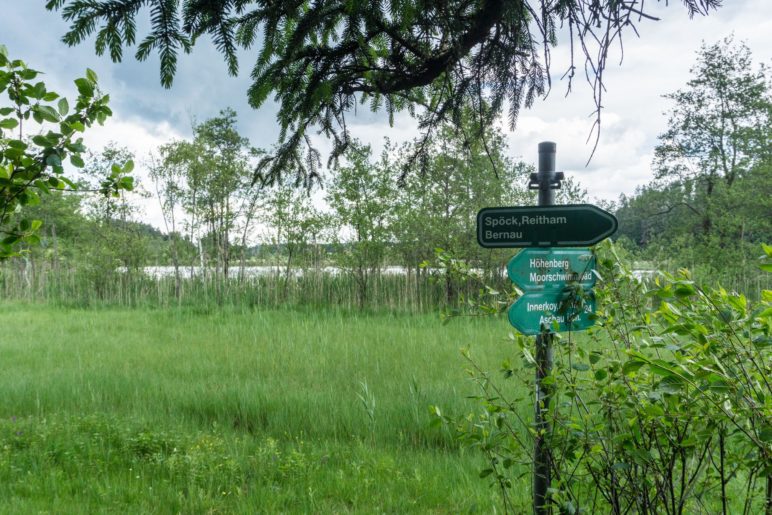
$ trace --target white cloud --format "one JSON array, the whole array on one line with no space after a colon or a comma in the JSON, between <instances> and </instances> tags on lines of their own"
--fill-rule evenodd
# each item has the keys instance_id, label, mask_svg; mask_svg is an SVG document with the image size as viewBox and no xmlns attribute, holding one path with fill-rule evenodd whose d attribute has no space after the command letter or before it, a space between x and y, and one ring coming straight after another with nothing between
<instances>
[{"instance_id":1,"label":"white cloud","mask_svg":"<svg viewBox=\"0 0 772 515\"><path fill-rule=\"evenodd\" d=\"M624 60L621 66L617 65L621 55L618 50L612 51L605 75L601 138L596 152L588 166L584 166L592 150L594 139L587 140L594 121L592 93L581 77L576 77L572 94L565 96L566 81L553 83L553 89L547 99L536 103L531 110L523 112L515 133L507 132L513 155L522 156L524 160L535 163L538 141L550 140L558 143L557 168L574 173L590 192L591 197L614 199L621 193L632 193L637 186L647 183L652 176L651 160L658 135L666 129L667 118L664 114L670 107L670 101L661 96L685 86L690 77L690 70L702 41L710 44L734 33L736 40L746 41L758 63L772 60L772 3L768 0L746 0L733 2L706 17L696 17L690 21L682 5L646 4L662 21L640 23L640 40L630 32L625 40ZM568 49L559 47L554 55L553 73L561 72L568 64Z\"/></svg>"},{"instance_id":2,"label":"white cloud","mask_svg":"<svg viewBox=\"0 0 772 515\"><path fill-rule=\"evenodd\" d=\"M119 114L109 119L103 126L95 126L86 133L83 140L89 148L98 149L103 147L112 142L127 148L134 153L137 158L142 159L147 157L149 151L155 149L160 145L175 139L180 139L184 136L168 123L164 122L156 124L151 124L138 119L127 119Z\"/></svg>"},{"instance_id":3,"label":"white cloud","mask_svg":"<svg viewBox=\"0 0 772 515\"><path fill-rule=\"evenodd\" d=\"M148 174L147 163L150 151L154 151L161 145L183 137L176 129L166 122L155 124L148 123L140 119L126 119L120 115L115 115L102 126L93 126L84 136L84 143L93 152L98 152L109 144L115 144L120 147L125 147L134 154L135 169L132 173L138 186L145 191L153 192L153 188ZM140 211L142 221L160 228L164 226L163 218L156 198L135 198L135 202Z\"/></svg>"}]
</instances>

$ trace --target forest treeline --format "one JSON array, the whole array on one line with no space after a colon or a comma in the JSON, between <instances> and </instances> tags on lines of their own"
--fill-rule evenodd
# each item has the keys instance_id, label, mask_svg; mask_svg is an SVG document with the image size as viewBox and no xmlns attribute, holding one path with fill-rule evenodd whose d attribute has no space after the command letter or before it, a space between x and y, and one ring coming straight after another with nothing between
<instances>
[{"instance_id":1,"label":"forest treeline","mask_svg":"<svg viewBox=\"0 0 772 515\"><path fill-rule=\"evenodd\" d=\"M26 208L30 217L41 221L40 240L3 265L2 283L6 297L46 298L85 304L108 301L131 303L150 301L178 302L201 297L221 303L252 298L254 303L342 303L363 306L373 303L414 307L457 304L487 284L497 287L507 282L501 273L513 251L480 249L475 238L476 213L485 206L535 204L534 193L526 188L530 165L511 159L503 134L495 130L480 135L464 123L443 126L431 137L399 145L386 141L380 154L355 139L332 167L321 188L307 189L289 173L282 180L260 181L253 171L267 151L254 147L237 129L237 113L226 108L216 117L194 124L192 137L148 150L148 156L136 156L114 144L89 157L79 177L79 193L53 192L37 205ZM616 245L642 268L672 270L688 266L701 279L721 282L751 293L760 286L756 263L760 243L772 241L772 92L764 66L754 66L749 48L730 39L702 47L686 88L667 95L672 101L667 127L655 150L653 182L604 206L615 213L621 222ZM136 179L139 187L113 196L99 195L99 178L109 174L112 165L133 160L144 162L150 175ZM557 203L587 202L588 194L571 179L563 184ZM163 228L148 224L137 197L161 207ZM172 276L158 280L145 275L144 266L172 266ZM478 272L474 285L454 272L460 261ZM273 266L277 272L265 277L250 277L247 266ZM386 276L380 272L386 265L403 267L404 275ZM333 278L323 271L331 266L340 272Z\"/></svg>"}]
</instances>

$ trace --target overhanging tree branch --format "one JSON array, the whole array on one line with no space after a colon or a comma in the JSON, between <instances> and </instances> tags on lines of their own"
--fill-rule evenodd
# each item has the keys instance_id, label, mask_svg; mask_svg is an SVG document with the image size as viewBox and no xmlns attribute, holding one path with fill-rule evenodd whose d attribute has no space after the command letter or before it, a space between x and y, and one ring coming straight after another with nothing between
<instances>
[{"instance_id":1,"label":"overhanging tree branch","mask_svg":"<svg viewBox=\"0 0 772 515\"><path fill-rule=\"evenodd\" d=\"M72 24L63 41L74 46L96 33L98 53L109 47L112 59L121 60L123 47L135 43L134 17L143 9L151 11L151 32L143 39L136 57L143 59L153 50L160 54L162 84L171 85L179 50L187 52L200 36L209 34L225 58L230 74L237 74L236 47L252 48L260 34L263 45L257 53L248 95L251 106L259 108L271 94L279 106L280 137L275 156L267 159L261 173L271 181L285 173L298 173L306 184L315 174L316 151L308 147L305 159L298 159L301 146L308 145L307 129L314 127L333 142L332 159L341 154L350 140L344 117L364 101L375 111L385 108L391 121L395 112L406 111L417 118L427 137L446 119L459 120L463 109L485 102L492 109L478 119L480 135L506 107L513 130L522 107L528 107L550 89L550 49L558 44L558 28L567 24L571 58L568 76L570 89L575 55L584 60L585 74L594 91L595 117L591 135L599 136L604 86L603 76L609 49L629 29L637 33L636 23L653 19L636 0L449 0L441 2L426 0L318 0L312 3L290 0L49 0L46 8L59 11ZM690 15L705 14L721 5L719 0L684 0Z\"/></svg>"}]
</instances>

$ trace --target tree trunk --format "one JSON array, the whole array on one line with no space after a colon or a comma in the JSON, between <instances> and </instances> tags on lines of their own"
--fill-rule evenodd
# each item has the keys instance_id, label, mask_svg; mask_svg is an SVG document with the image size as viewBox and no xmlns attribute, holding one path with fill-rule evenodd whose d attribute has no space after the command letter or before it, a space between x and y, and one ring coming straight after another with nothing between
<instances>
[{"instance_id":1,"label":"tree trunk","mask_svg":"<svg viewBox=\"0 0 772 515\"><path fill-rule=\"evenodd\" d=\"M172 260L174 269L175 285L175 297L178 302L181 300L181 279L179 258L177 244L177 238L176 233L173 233L171 237L172 253Z\"/></svg>"},{"instance_id":2,"label":"tree trunk","mask_svg":"<svg viewBox=\"0 0 772 515\"><path fill-rule=\"evenodd\" d=\"M292 246L288 246L288 255L286 267L285 272L284 297L285 303L288 299L289 283L291 269L291 265L293 254Z\"/></svg>"},{"instance_id":3,"label":"tree trunk","mask_svg":"<svg viewBox=\"0 0 772 515\"><path fill-rule=\"evenodd\" d=\"M445 285L446 301L448 306L452 305L454 298L454 290L453 283L450 271L447 269L445 276Z\"/></svg>"}]
</instances>

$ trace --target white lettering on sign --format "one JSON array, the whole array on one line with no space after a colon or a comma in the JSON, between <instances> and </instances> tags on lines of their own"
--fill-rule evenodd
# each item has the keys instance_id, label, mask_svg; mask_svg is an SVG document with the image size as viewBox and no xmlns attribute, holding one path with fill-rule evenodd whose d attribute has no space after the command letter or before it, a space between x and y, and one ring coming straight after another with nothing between
<instances>
[{"instance_id":1,"label":"white lettering on sign","mask_svg":"<svg viewBox=\"0 0 772 515\"><path fill-rule=\"evenodd\" d=\"M515 240L523 238L523 233L514 231L510 232L501 232L485 231L485 237L487 240L491 240L508 239Z\"/></svg>"},{"instance_id":2,"label":"white lettering on sign","mask_svg":"<svg viewBox=\"0 0 772 515\"><path fill-rule=\"evenodd\" d=\"M552 259L536 258L531 258L529 261L529 266L532 268L569 268L569 261L567 260Z\"/></svg>"},{"instance_id":3,"label":"white lettering on sign","mask_svg":"<svg viewBox=\"0 0 772 515\"><path fill-rule=\"evenodd\" d=\"M534 283L553 282L592 281L592 276L591 272L585 272L581 274L568 271L570 272L540 273L531 272L529 275L529 280Z\"/></svg>"},{"instance_id":4,"label":"white lettering on sign","mask_svg":"<svg viewBox=\"0 0 772 515\"><path fill-rule=\"evenodd\" d=\"M518 227L528 225L553 225L568 224L567 217L563 216L554 216L538 215L534 216L524 215L519 216L513 215L503 215L499 216L490 216L485 219L485 226L490 228L513 226Z\"/></svg>"},{"instance_id":5,"label":"white lettering on sign","mask_svg":"<svg viewBox=\"0 0 772 515\"><path fill-rule=\"evenodd\" d=\"M527 303L527 312L532 312L536 311L541 312L554 312L558 310L559 306L557 303L547 302L536 304ZM592 306L585 304L581 309L586 313L592 313Z\"/></svg>"},{"instance_id":6,"label":"white lettering on sign","mask_svg":"<svg viewBox=\"0 0 772 515\"><path fill-rule=\"evenodd\" d=\"M540 318L540 324L545 325L550 325L554 322L561 324L566 322L564 315L550 315L546 316L542 315Z\"/></svg>"},{"instance_id":7,"label":"white lettering on sign","mask_svg":"<svg viewBox=\"0 0 772 515\"><path fill-rule=\"evenodd\" d=\"M544 302L546 303L534 304L527 304L527 312L540 311L555 311L559 308L557 303L552 303Z\"/></svg>"},{"instance_id":8,"label":"white lettering on sign","mask_svg":"<svg viewBox=\"0 0 772 515\"><path fill-rule=\"evenodd\" d=\"M523 215L521 218L521 225L548 225L567 224L567 218L562 216L543 216L545 215L529 216Z\"/></svg>"}]
</instances>

